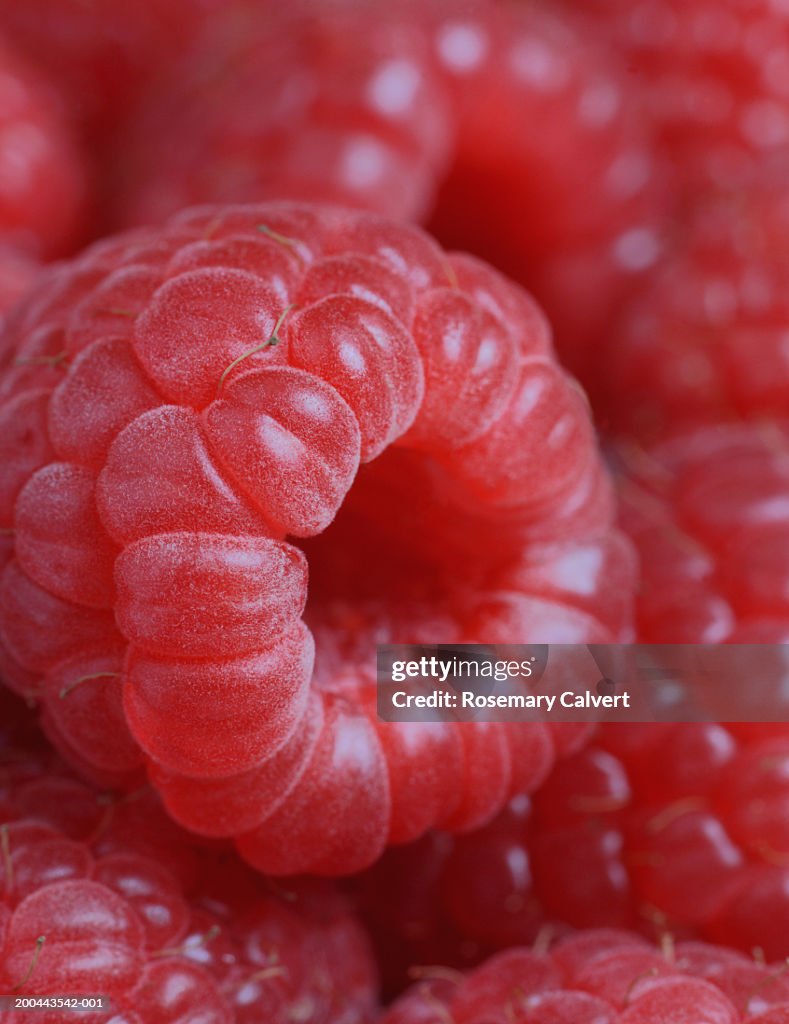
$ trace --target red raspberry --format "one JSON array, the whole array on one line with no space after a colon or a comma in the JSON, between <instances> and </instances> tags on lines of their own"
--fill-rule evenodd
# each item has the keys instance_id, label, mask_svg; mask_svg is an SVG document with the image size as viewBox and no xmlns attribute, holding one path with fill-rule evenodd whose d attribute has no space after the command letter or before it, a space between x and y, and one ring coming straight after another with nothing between
<instances>
[{"instance_id":1,"label":"red raspberry","mask_svg":"<svg viewBox=\"0 0 789 1024\"><path fill-rule=\"evenodd\" d=\"M320 1024L371 1021L375 1001L375 972L366 939L342 899L329 888L303 885L279 897L264 892L257 878L229 854L193 850L148 792L108 804L57 768L43 768L36 757L0 753L0 988L20 994L105 993L112 997L114 1012L135 1011L124 1020L179 1021L200 1009L200 1019L213 1024L258 1024L302 1018ZM111 1015L91 1014L91 1024L108 1021ZM46 1018L54 1023L64 1019L57 1014Z\"/></svg>"},{"instance_id":2,"label":"red raspberry","mask_svg":"<svg viewBox=\"0 0 789 1024\"><path fill-rule=\"evenodd\" d=\"M73 248L84 232L86 190L85 169L55 94L44 80L0 39L0 246L23 250L42 257L59 255ZM12 261L8 260L13 276L18 276Z\"/></svg>"},{"instance_id":3,"label":"red raspberry","mask_svg":"<svg viewBox=\"0 0 789 1024\"><path fill-rule=\"evenodd\" d=\"M695 200L711 187L733 187L746 182L766 164L774 163L781 173L789 156L789 16L784 5L774 0L591 0L573 0L572 5L590 16L591 27L599 33L615 53L625 57L666 156L666 171L673 176L680 194Z\"/></svg>"},{"instance_id":4,"label":"red raspberry","mask_svg":"<svg viewBox=\"0 0 789 1024\"><path fill-rule=\"evenodd\" d=\"M649 143L629 111L626 83L589 44L589 34L547 10L480 0L439 0L411 6L300 3L287 17L254 9L218 47L214 34L207 49L176 70L167 99L156 93L117 158L126 175L117 191L123 198L120 223L149 223L192 202L297 198L339 200L393 216L428 219L432 231L447 244L477 252L533 290L555 323L560 351L573 370L592 370L591 340L599 341L612 309L629 285L656 259L657 190Z\"/></svg>"},{"instance_id":5,"label":"red raspberry","mask_svg":"<svg viewBox=\"0 0 789 1024\"><path fill-rule=\"evenodd\" d=\"M560 843L551 850L554 865L576 835L606 828L620 835L620 871L626 869L634 917L653 915L663 928L692 927L708 938L750 950L759 946L769 959L787 956L789 944L785 910L787 883L785 856L789 843L782 820L789 795L786 782L789 734L785 725L739 727L708 724L644 726L631 736L629 727L605 727L602 742L607 752L579 753L576 765L558 766L553 784L536 799L537 815L550 799L580 809L570 814ZM596 810L578 792L578 783L594 760L604 760L627 779L628 797L620 799L618 808ZM556 879L556 868L541 889L547 902ZM665 767L658 777L653 770L656 756Z\"/></svg>"},{"instance_id":6,"label":"red raspberry","mask_svg":"<svg viewBox=\"0 0 789 1024\"><path fill-rule=\"evenodd\" d=\"M432 44L454 106L457 142L448 174L439 186L429 228L444 244L471 250L527 286L543 305L554 328L561 359L587 385L596 389L600 372L597 350L607 336L613 311L658 256L664 201L651 139L631 101L629 82L611 54L598 50L585 26L543 5L443 0L425 5Z\"/></svg>"},{"instance_id":7,"label":"red raspberry","mask_svg":"<svg viewBox=\"0 0 789 1024\"><path fill-rule=\"evenodd\" d=\"M789 434L784 424L714 426L680 434L648 450L622 446L621 451L628 473L622 479L622 523L638 548L642 566L642 580L637 605L639 639L654 643L711 643L716 642L763 643L784 642L789 636L789 528L785 511L789 495Z\"/></svg>"},{"instance_id":8,"label":"red raspberry","mask_svg":"<svg viewBox=\"0 0 789 1024\"><path fill-rule=\"evenodd\" d=\"M133 139L120 140L126 157L122 166L128 186L120 213L125 224L157 222L185 206L204 201L246 201L279 196L347 202L395 217L422 217L432 201L434 180L445 172L452 132L449 106L420 24L336 2L312 11L302 5L290 11L251 9L217 40L213 32L206 45L177 69L165 96L152 97L132 126ZM247 107L252 97L267 96L265 109L256 104L254 117ZM228 104L242 101L232 119L227 118Z\"/></svg>"},{"instance_id":9,"label":"red raspberry","mask_svg":"<svg viewBox=\"0 0 789 1024\"><path fill-rule=\"evenodd\" d=\"M569 927L636 927L651 935L700 936L780 960L789 954L789 872L786 866L789 843L786 816L789 805L789 728L785 725L723 725L712 723L605 725L595 743L557 765L533 799L519 798L492 824L466 837L432 837L422 841L417 879L430 873L432 902L421 904L419 917L405 901L390 909L386 886L371 886L364 904L375 935L397 935L420 954L419 940L428 935L456 964L490 950L537 941L548 932L559 935ZM401 867L400 890L416 890L409 878L415 871L405 850L388 853L371 875L384 881L392 865ZM419 924L419 934L408 933L414 920Z\"/></svg>"},{"instance_id":10,"label":"red raspberry","mask_svg":"<svg viewBox=\"0 0 789 1024\"><path fill-rule=\"evenodd\" d=\"M789 1010L789 985L779 972L726 949L697 943L681 943L657 949L633 933L603 930L584 932L562 939L547 953L522 948L500 953L464 977L460 974L453 980L441 975L416 985L383 1016L381 1024L437 1024L449 1020L457 1024L594 1024L732 1024L747 1020L756 1024L780 1024Z\"/></svg>"},{"instance_id":11,"label":"red raspberry","mask_svg":"<svg viewBox=\"0 0 789 1024\"><path fill-rule=\"evenodd\" d=\"M8 698L3 690L2 711L16 717L15 730L0 752L0 820L31 819L50 832L54 830L76 843L88 843L96 856L130 855L153 861L176 877L185 888L189 888L196 878L198 866L189 835L166 815L156 794L148 786L126 796L97 793L73 776L53 753L40 745L39 737L30 735L29 715L20 721L19 710L8 706Z\"/></svg>"},{"instance_id":12,"label":"red raspberry","mask_svg":"<svg viewBox=\"0 0 789 1024\"><path fill-rule=\"evenodd\" d=\"M784 287L786 246L789 241L789 202L781 189L765 187L727 194L699 205L683 230L672 253L645 286L624 317L608 347L605 411L615 428L640 437L660 437L679 423L761 416L783 417L789 407L789 361L786 344L789 310Z\"/></svg>"},{"instance_id":13,"label":"red raspberry","mask_svg":"<svg viewBox=\"0 0 789 1024\"><path fill-rule=\"evenodd\" d=\"M105 241L71 264L55 269L8 322L17 357L3 378L2 525L14 527L12 556L0 580L0 624L10 685L41 700L48 736L82 770L108 784L132 784L145 762L173 817L200 833L235 837L245 858L268 873L336 873L364 867L389 841L407 841L435 825L461 831L487 821L514 792L533 789L573 735L533 723L416 726L381 723L375 714L375 643L386 642L610 641L626 635L632 566L629 548L612 528L610 495L583 396L556 365L544 320L527 295L469 256L446 255L418 230L338 208L274 204L189 211L163 227Z\"/></svg>"},{"instance_id":14,"label":"red raspberry","mask_svg":"<svg viewBox=\"0 0 789 1024\"><path fill-rule=\"evenodd\" d=\"M531 801L521 794L489 825L460 838L435 831L410 844L389 849L375 865L350 883L376 948L386 990L393 993L400 991L414 964L442 964L454 967L468 967L498 948L531 943L549 930L556 936L568 927L548 914L535 892L528 850L523 849L525 836L530 836ZM588 727L572 737L569 729L564 732L563 756L571 756L589 741ZM555 740L561 726L553 724ZM584 878L593 873L584 868Z\"/></svg>"},{"instance_id":15,"label":"red raspberry","mask_svg":"<svg viewBox=\"0 0 789 1024\"><path fill-rule=\"evenodd\" d=\"M0 25L17 50L43 69L56 85L72 117L85 128L94 142L115 130L150 79L155 79L162 62L180 51L208 14L216 16L218 5L212 0L141 0L128 4L86 4L79 0L32 0L25 4L3 4L0 10Z\"/></svg>"}]
</instances>

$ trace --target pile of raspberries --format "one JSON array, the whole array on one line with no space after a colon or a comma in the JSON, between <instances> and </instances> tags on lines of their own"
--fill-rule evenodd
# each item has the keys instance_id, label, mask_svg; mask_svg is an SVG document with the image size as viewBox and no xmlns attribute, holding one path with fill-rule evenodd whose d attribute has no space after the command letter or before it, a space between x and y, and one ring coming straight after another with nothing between
<instances>
[{"instance_id":1,"label":"pile of raspberries","mask_svg":"<svg viewBox=\"0 0 789 1024\"><path fill-rule=\"evenodd\" d=\"M745 646L743 719L769 704L769 688L789 676L789 354L789 5L778 0L131 0L27 0L0 4L0 1020L5 1024L652 1024L789 1024L789 722L384 721L377 710L376 648L392 644L737 644Z\"/></svg>"}]
</instances>

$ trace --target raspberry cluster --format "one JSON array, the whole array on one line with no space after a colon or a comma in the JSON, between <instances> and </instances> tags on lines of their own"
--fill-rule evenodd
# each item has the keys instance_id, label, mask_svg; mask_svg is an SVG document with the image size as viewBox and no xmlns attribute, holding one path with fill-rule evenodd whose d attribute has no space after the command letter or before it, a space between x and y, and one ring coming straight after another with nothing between
<instances>
[{"instance_id":1,"label":"raspberry cluster","mask_svg":"<svg viewBox=\"0 0 789 1024\"><path fill-rule=\"evenodd\" d=\"M586 0L564 0L571 7L589 18L589 30L597 34L626 62L645 113L655 127L660 150L665 159L664 175L670 178L682 201L692 206L705 191L741 188L763 173L765 166L778 176L785 174L789 145L789 24L783 4L771 0Z\"/></svg>"},{"instance_id":2,"label":"raspberry cluster","mask_svg":"<svg viewBox=\"0 0 789 1024\"><path fill-rule=\"evenodd\" d=\"M610 425L623 435L653 442L672 432L678 425L785 417L789 404L786 344L789 315L784 286L786 251L789 240L789 208L784 190L763 182L761 186L714 196L697 205L677 235L669 255L634 299L609 339L605 405Z\"/></svg>"},{"instance_id":3,"label":"raspberry cluster","mask_svg":"<svg viewBox=\"0 0 789 1024\"><path fill-rule=\"evenodd\" d=\"M161 66L203 30L210 16L215 17L220 8L214 0L140 0L126 4L85 3L80 0L33 0L24 4L4 4L0 10L0 28L19 53L35 64L57 85L64 107L81 135L87 138L93 146L104 146L121 129L124 118L149 88L155 88Z\"/></svg>"}]
</instances>

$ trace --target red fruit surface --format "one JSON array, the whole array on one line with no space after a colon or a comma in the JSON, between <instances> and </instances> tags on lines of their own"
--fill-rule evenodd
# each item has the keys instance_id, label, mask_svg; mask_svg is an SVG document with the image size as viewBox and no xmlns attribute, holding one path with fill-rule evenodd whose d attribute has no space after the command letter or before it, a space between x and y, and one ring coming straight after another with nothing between
<instances>
[{"instance_id":1,"label":"red fruit surface","mask_svg":"<svg viewBox=\"0 0 789 1024\"><path fill-rule=\"evenodd\" d=\"M38 262L26 253L11 246L0 245L0 314L4 314L31 286L40 269ZM2 354L0 350L0 362L2 362Z\"/></svg>"},{"instance_id":2,"label":"red fruit surface","mask_svg":"<svg viewBox=\"0 0 789 1024\"><path fill-rule=\"evenodd\" d=\"M784 286L785 254L789 238L789 206L783 189L763 181L758 187L723 193L697 203L692 215L676 230L673 248L630 305L612 335L607 348L605 397L600 406L612 428L642 439L662 438L682 423L784 417L789 406L789 359L785 342L789 315Z\"/></svg>"},{"instance_id":3,"label":"red fruit surface","mask_svg":"<svg viewBox=\"0 0 789 1024\"><path fill-rule=\"evenodd\" d=\"M594 930L564 937L545 953L518 947L498 954L468 974L453 977L436 967L434 977L416 984L383 1015L382 1024L509 1024L676 1024L738 1024L742 1021L780 1022L789 1008L789 989L779 966L768 967L721 947L696 943L680 943L659 949L629 931Z\"/></svg>"},{"instance_id":4,"label":"red fruit surface","mask_svg":"<svg viewBox=\"0 0 789 1024\"><path fill-rule=\"evenodd\" d=\"M23 257L14 258L13 251L18 249L30 254L31 259L58 256L70 251L85 235L87 187L86 171L70 125L52 86L33 65L28 65L4 37L0 40L0 248L12 250L0 262L0 301L3 309L20 291L19 282L26 277Z\"/></svg>"},{"instance_id":5,"label":"red fruit surface","mask_svg":"<svg viewBox=\"0 0 789 1024\"><path fill-rule=\"evenodd\" d=\"M789 434L783 422L768 423L720 425L678 432L663 442L645 449L624 443L620 450L625 470L621 478L622 525L636 545L641 560L641 582L637 600L638 639L653 643L769 643L784 642L789 635L789 525L785 511L789 500ZM754 688L752 698L758 702L758 688Z\"/></svg>"},{"instance_id":6,"label":"red fruit surface","mask_svg":"<svg viewBox=\"0 0 789 1024\"><path fill-rule=\"evenodd\" d=\"M87 1014L90 1024L137 1019L154 1024L197 1019L215 1024L288 1024L300 1016L317 1024L370 1024L376 1001L376 974L366 938L341 897L327 886L305 884L275 895L233 855L224 850L194 847L164 813L149 788L124 797L103 798L71 777L53 758L29 749L18 710L9 704L7 710L18 722L8 737L19 745L0 748L0 990L20 995L103 994L112 997L112 1012ZM56 1012L45 1017L52 1024L61 1024L66 1015Z\"/></svg>"},{"instance_id":7,"label":"red fruit surface","mask_svg":"<svg viewBox=\"0 0 789 1024\"><path fill-rule=\"evenodd\" d=\"M666 162L665 173L673 177L676 190L692 201L709 189L738 187L753 178L765 166L774 166L778 174L784 173L789 155L789 15L783 3L766 0L571 0L570 6L589 17L589 30L598 34L616 55L625 59L648 118L653 122Z\"/></svg>"},{"instance_id":8,"label":"red fruit surface","mask_svg":"<svg viewBox=\"0 0 789 1024\"><path fill-rule=\"evenodd\" d=\"M0 381L0 417L8 426L0 467L1 525L14 531L0 583L0 628L10 686L40 701L49 738L82 772L104 785L133 785L145 765L176 820L200 833L235 837L246 860L267 873L343 873L371 864L388 842L411 840L435 825L462 832L489 820L514 792L535 788L560 752L586 736L534 723L488 723L385 725L375 714L375 644L383 642L608 642L627 636L632 574L631 550L612 526L611 496L583 396L557 365L545 321L526 293L471 257L446 254L419 230L335 207L272 204L191 210L163 227L106 240L75 261L52 270L7 322L15 359Z\"/></svg>"},{"instance_id":9,"label":"red fruit surface","mask_svg":"<svg viewBox=\"0 0 789 1024\"><path fill-rule=\"evenodd\" d=\"M129 4L86 4L79 0L33 0L26 4L4 4L0 13L0 26L18 51L43 69L56 86L70 114L96 142L117 128L137 96L157 75L159 62L174 54L207 15L216 12L216 5L210 0L142 0Z\"/></svg>"},{"instance_id":10,"label":"red fruit surface","mask_svg":"<svg viewBox=\"0 0 789 1024\"><path fill-rule=\"evenodd\" d=\"M777 961L789 955L787 854L789 849L786 815L789 804L789 728L784 724L649 723L643 725L603 724L592 744L559 763L531 800L520 796L494 822L467 836L454 837L433 833L413 846L389 852L368 874L358 898L385 963L392 950L405 949L404 960L466 966L489 952L520 944L540 944L547 935L561 935L570 928L635 928L647 936L700 937ZM728 971L721 982L757 995L759 987L748 988L748 975ZM396 960L386 981L394 987L402 983L403 971Z\"/></svg>"},{"instance_id":11,"label":"red fruit surface","mask_svg":"<svg viewBox=\"0 0 789 1024\"><path fill-rule=\"evenodd\" d=\"M175 70L164 97L152 97L132 125L132 139L122 142L126 163L121 168L130 189L118 214L122 224L158 222L184 206L207 201L250 201L278 197L347 202L395 217L423 216L432 200L434 179L444 171L453 134L448 104L422 25L414 18L383 14L365 6L332 3L328 9L299 4L285 12L266 4L248 8L217 39L213 37ZM176 146L171 133L179 122L184 130ZM268 97L263 109L259 97Z\"/></svg>"},{"instance_id":12,"label":"red fruit surface","mask_svg":"<svg viewBox=\"0 0 789 1024\"><path fill-rule=\"evenodd\" d=\"M153 223L191 203L279 198L339 201L389 215L425 221L443 243L475 252L529 287L548 310L564 361L584 379L595 376L593 342L599 342L613 307L657 256L661 202L648 138L632 111L626 80L608 54L595 48L588 30L549 8L481 0L440 0L404 6L298 3L283 11L254 5L217 40L215 35L174 72L164 97L157 91L122 141L117 162L123 173L117 224Z\"/></svg>"}]
</instances>

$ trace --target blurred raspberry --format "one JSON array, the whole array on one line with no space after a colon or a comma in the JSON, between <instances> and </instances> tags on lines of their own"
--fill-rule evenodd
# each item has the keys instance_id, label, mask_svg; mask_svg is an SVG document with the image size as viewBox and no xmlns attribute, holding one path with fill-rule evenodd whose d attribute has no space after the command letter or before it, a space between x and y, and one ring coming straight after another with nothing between
<instances>
[{"instance_id":1,"label":"blurred raspberry","mask_svg":"<svg viewBox=\"0 0 789 1024\"><path fill-rule=\"evenodd\" d=\"M622 525L635 543L641 560L641 583L637 601L637 628L640 641L652 643L781 643L789 639L789 522L785 513L789 499L789 435L784 423L714 425L680 433L648 448L624 442L618 451L625 467L621 478Z\"/></svg>"},{"instance_id":2,"label":"blurred raspberry","mask_svg":"<svg viewBox=\"0 0 789 1024\"><path fill-rule=\"evenodd\" d=\"M86 234L86 177L81 155L77 150L70 125L51 85L17 55L5 41L0 38L0 246L20 249L37 257L52 257L68 251Z\"/></svg>"},{"instance_id":3,"label":"blurred raspberry","mask_svg":"<svg viewBox=\"0 0 789 1024\"><path fill-rule=\"evenodd\" d=\"M70 115L82 128L93 143L100 143L117 129L142 92L159 76L163 64L171 61L205 25L223 9L230 10L233 3L221 5L215 0L136 0L130 3L110 3L94 0L29 0L25 3L4 3L0 9L0 26L18 50L41 68L53 81Z\"/></svg>"},{"instance_id":4,"label":"blurred raspberry","mask_svg":"<svg viewBox=\"0 0 789 1024\"><path fill-rule=\"evenodd\" d=\"M664 172L681 198L694 201L710 190L740 188L771 165L779 179L785 177L789 160L789 10L778 0L639 0L566 0L576 11L588 17L590 31L598 34L616 58L627 61L634 90L640 95L647 116L655 126L666 164Z\"/></svg>"},{"instance_id":5,"label":"blurred raspberry","mask_svg":"<svg viewBox=\"0 0 789 1024\"><path fill-rule=\"evenodd\" d=\"M787 247L789 243L789 196L774 183L762 182L758 188L717 195L699 203L683 225L677 227L675 241L662 264L642 287L608 344L605 398L601 406L612 427L640 438L659 438L682 424L742 418L781 418L789 408L789 352L786 339L789 328L789 305L785 287Z\"/></svg>"},{"instance_id":6,"label":"blurred raspberry","mask_svg":"<svg viewBox=\"0 0 789 1024\"><path fill-rule=\"evenodd\" d=\"M417 973L421 979L382 1016L382 1024L483 1024L515 1021L519 1024L668 1024L736 1024L746 1020L755 1024L782 1024L789 1010L789 987L779 967L771 967L724 948L698 943L669 943L659 948L626 931L604 929L578 933L563 939L548 949L514 948L495 956L466 976L435 967Z\"/></svg>"},{"instance_id":7,"label":"blurred raspberry","mask_svg":"<svg viewBox=\"0 0 789 1024\"><path fill-rule=\"evenodd\" d=\"M589 33L549 10L482 0L441 0L392 8L336 1L328 6L301 3L285 12L256 8L176 69L166 91L153 96L119 149L119 223L151 223L189 203L278 197L338 200L391 215L426 220L441 241L482 255L534 291L553 321L561 357L586 382L597 377L595 348L622 296L658 256L661 203L649 138L633 112L619 68L589 44Z\"/></svg>"},{"instance_id":8,"label":"blurred raspberry","mask_svg":"<svg viewBox=\"0 0 789 1024\"><path fill-rule=\"evenodd\" d=\"M39 264L27 254L13 247L0 245L0 315L4 314L31 286L41 269ZM4 362L2 350L0 350L0 367Z\"/></svg>"}]
</instances>

